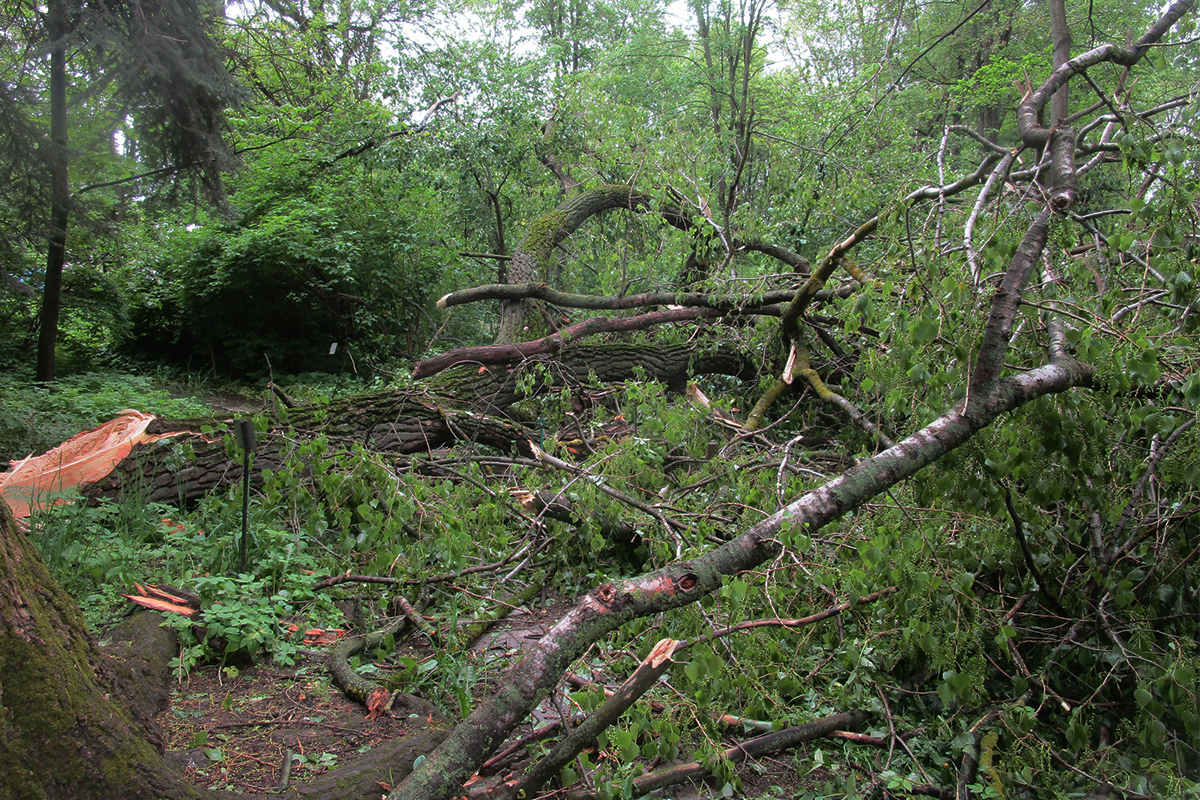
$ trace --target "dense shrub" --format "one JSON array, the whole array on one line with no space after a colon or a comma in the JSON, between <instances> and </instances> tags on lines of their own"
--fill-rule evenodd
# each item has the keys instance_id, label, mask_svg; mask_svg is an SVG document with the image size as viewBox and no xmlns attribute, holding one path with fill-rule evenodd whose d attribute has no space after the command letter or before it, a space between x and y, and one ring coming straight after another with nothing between
<instances>
[{"instance_id":1,"label":"dense shrub","mask_svg":"<svg viewBox=\"0 0 1200 800\"><path fill-rule=\"evenodd\" d=\"M436 241L438 197L422 189L407 190L386 173L365 169L318 179L306 191L281 197L269 192L246 203L238 219L214 218L202 225L180 226L166 234L156 262L145 265L140 305L131 314L134 336L128 351L139 355L165 358L226 377L266 375L269 366L278 372L356 372L413 354L433 331L421 309L432 306L446 252Z\"/></svg>"}]
</instances>

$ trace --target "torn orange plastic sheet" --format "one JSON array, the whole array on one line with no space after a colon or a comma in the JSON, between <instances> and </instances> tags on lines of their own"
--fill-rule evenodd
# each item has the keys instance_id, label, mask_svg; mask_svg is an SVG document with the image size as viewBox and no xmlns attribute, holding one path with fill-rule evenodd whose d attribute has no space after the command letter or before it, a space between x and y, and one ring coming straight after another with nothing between
<instances>
[{"instance_id":1,"label":"torn orange plastic sheet","mask_svg":"<svg viewBox=\"0 0 1200 800\"><path fill-rule=\"evenodd\" d=\"M16 518L28 517L32 507L49 503L60 504L68 501L61 496L67 490L84 484L96 482L109 474L119 462L128 456L133 446L176 435L183 431L148 435L146 429L156 416L127 409L118 417L92 430L83 432L44 454L12 462L12 471L0 474L0 496L7 502Z\"/></svg>"}]
</instances>

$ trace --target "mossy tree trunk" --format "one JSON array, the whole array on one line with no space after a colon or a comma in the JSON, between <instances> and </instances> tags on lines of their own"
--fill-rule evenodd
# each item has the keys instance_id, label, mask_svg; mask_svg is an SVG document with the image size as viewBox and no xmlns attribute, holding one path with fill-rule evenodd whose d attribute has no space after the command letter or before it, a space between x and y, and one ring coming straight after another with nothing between
<instances>
[{"instance_id":1,"label":"mossy tree trunk","mask_svg":"<svg viewBox=\"0 0 1200 800\"><path fill-rule=\"evenodd\" d=\"M512 258L507 271L507 284L518 285L550 282L555 247L593 215L612 208L634 209L646 205L647 197L625 185L606 185L571 197L553 210L539 217L528 225L524 236ZM509 343L538 338L550 332L540 307L535 300L519 299L503 302L496 343Z\"/></svg>"},{"instance_id":2,"label":"mossy tree trunk","mask_svg":"<svg viewBox=\"0 0 1200 800\"><path fill-rule=\"evenodd\" d=\"M212 796L188 785L168 770L162 757L160 739L151 721L132 712L126 688L117 681L89 633L75 604L56 584L27 537L17 529L6 505L0 501L0 797L76 800L123 800Z\"/></svg>"}]
</instances>

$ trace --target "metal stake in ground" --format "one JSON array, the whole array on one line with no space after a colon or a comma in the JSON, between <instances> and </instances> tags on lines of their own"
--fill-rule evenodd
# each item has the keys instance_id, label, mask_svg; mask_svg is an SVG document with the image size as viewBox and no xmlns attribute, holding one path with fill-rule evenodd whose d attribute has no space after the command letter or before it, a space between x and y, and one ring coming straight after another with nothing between
<instances>
[{"instance_id":1,"label":"metal stake in ground","mask_svg":"<svg viewBox=\"0 0 1200 800\"><path fill-rule=\"evenodd\" d=\"M248 518L248 513L250 481L250 458L255 446L255 433L253 420L237 420L234 427L238 444L243 452L243 485L242 528L240 546L241 573L246 573Z\"/></svg>"}]
</instances>

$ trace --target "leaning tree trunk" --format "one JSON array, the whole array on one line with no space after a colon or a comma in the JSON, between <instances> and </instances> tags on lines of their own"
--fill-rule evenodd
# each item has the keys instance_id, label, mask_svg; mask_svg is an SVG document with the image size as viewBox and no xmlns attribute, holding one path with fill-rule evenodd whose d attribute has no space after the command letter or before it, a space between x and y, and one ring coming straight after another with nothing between
<instances>
[{"instance_id":1,"label":"leaning tree trunk","mask_svg":"<svg viewBox=\"0 0 1200 800\"><path fill-rule=\"evenodd\" d=\"M523 285L549 282L554 261L554 248L591 216L611 208L624 208L633 209L646 204L647 198L627 185L607 185L576 195L530 223L522 240L511 260L507 274L507 284ZM538 304L533 300L522 299L503 302L496 343L509 343L538 338L549 332L547 323Z\"/></svg>"},{"instance_id":2,"label":"leaning tree trunk","mask_svg":"<svg viewBox=\"0 0 1200 800\"><path fill-rule=\"evenodd\" d=\"M125 700L128 692L108 668L73 601L56 584L27 537L17 529L7 505L0 501L0 797L78 800L110 800L202 797L210 795L190 786L169 771L162 758L160 739L149 718L136 714Z\"/></svg>"}]
</instances>

